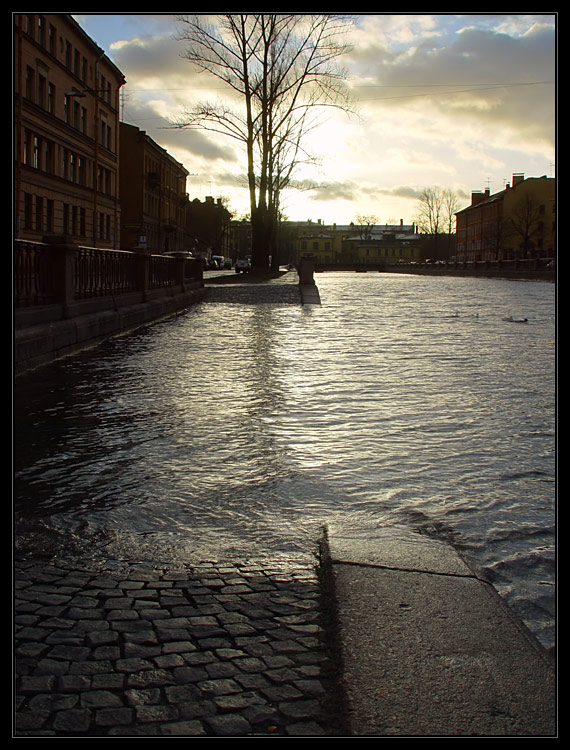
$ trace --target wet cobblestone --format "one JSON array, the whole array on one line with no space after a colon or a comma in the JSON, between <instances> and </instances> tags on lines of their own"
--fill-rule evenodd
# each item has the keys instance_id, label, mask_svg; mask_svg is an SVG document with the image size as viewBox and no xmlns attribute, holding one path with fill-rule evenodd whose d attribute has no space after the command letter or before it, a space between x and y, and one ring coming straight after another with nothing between
<instances>
[{"instance_id":1,"label":"wet cobblestone","mask_svg":"<svg viewBox=\"0 0 570 750\"><path fill-rule=\"evenodd\" d=\"M218 284L214 283L208 284L208 279L204 279L208 290L203 302L233 304L286 304L301 305L301 296L297 273L290 272L267 281L258 283L252 282L241 282L235 281Z\"/></svg>"},{"instance_id":2,"label":"wet cobblestone","mask_svg":"<svg viewBox=\"0 0 570 750\"><path fill-rule=\"evenodd\" d=\"M256 735L323 736L331 733L326 701L332 687L326 676L330 662L319 604L320 588L315 568L294 560L274 566L247 561L239 563L204 562L184 565L96 561L20 559L15 564L15 592L16 736L249 736Z\"/></svg>"}]
</instances>

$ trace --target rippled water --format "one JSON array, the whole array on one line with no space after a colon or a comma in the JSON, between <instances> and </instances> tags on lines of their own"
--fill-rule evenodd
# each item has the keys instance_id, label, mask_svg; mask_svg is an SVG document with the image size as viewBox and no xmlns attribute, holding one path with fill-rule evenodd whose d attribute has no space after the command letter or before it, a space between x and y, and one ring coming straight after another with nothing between
<instances>
[{"instance_id":1,"label":"rippled water","mask_svg":"<svg viewBox=\"0 0 570 750\"><path fill-rule=\"evenodd\" d=\"M356 539L429 533L449 540L480 568L547 646L553 645L555 557L555 285L494 279L428 278L409 274L318 274L322 306L251 304L250 295L260 290L247 285L212 290L212 299L174 317L116 339L17 381L15 404L15 525L24 543L45 546L55 539L80 550L105 550L107 554L219 557L270 551L312 550L322 525Z\"/></svg>"}]
</instances>

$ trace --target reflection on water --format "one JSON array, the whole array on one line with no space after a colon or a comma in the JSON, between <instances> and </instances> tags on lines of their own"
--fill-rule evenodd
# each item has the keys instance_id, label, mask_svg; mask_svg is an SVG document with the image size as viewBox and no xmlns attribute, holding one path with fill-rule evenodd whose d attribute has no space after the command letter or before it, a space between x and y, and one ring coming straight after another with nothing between
<instances>
[{"instance_id":1,"label":"reflection on water","mask_svg":"<svg viewBox=\"0 0 570 750\"><path fill-rule=\"evenodd\" d=\"M181 315L126 335L18 381L16 392L16 520L24 543L49 539L82 550L106 549L108 555L219 556L285 552L311 553L322 525L356 538L410 537L412 531L436 535L457 545L486 574L547 645L553 643L554 579L554 285L538 282L441 278L380 274L323 274L316 276L323 306L251 304L243 284L237 298L230 288ZM525 325L503 319L527 317Z\"/></svg>"}]
</instances>

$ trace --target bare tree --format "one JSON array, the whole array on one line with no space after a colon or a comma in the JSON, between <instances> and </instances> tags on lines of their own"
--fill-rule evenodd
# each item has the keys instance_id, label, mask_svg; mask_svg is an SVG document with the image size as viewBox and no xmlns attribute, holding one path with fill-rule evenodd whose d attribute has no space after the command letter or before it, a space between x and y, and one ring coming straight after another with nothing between
<instances>
[{"instance_id":1,"label":"bare tree","mask_svg":"<svg viewBox=\"0 0 570 750\"><path fill-rule=\"evenodd\" d=\"M448 188L442 191L443 213L443 217L444 225L449 235L455 234L454 228L455 215L459 208L459 200L457 194Z\"/></svg>"},{"instance_id":2,"label":"bare tree","mask_svg":"<svg viewBox=\"0 0 570 750\"><path fill-rule=\"evenodd\" d=\"M505 244L510 243L515 245L515 253L522 253L522 257L528 257L534 248L534 238L539 232L543 216L540 203L533 194L528 193L513 206L512 212L504 219L503 230Z\"/></svg>"},{"instance_id":3,"label":"bare tree","mask_svg":"<svg viewBox=\"0 0 570 750\"><path fill-rule=\"evenodd\" d=\"M374 225L378 223L378 217L375 215L363 215L359 214L356 218L357 222L360 226L360 239L366 240L371 239L372 232Z\"/></svg>"},{"instance_id":4,"label":"bare tree","mask_svg":"<svg viewBox=\"0 0 570 750\"><path fill-rule=\"evenodd\" d=\"M350 22L346 17L331 15L272 14L234 15L216 16L216 24L211 24L205 16L180 16L182 28L180 39L189 42L184 56L200 69L223 81L230 93L237 96L237 105L200 103L189 110L177 127L199 127L232 137L245 145L252 226L252 266L266 269L273 228L278 212L278 197L284 183L290 183L293 167L297 164L303 137L314 124L313 116L321 106L348 108L348 94L342 83L346 75L337 66L337 60L348 49L342 38Z\"/></svg>"},{"instance_id":5,"label":"bare tree","mask_svg":"<svg viewBox=\"0 0 570 750\"><path fill-rule=\"evenodd\" d=\"M444 212L444 206L443 191L438 187L429 187L422 190L419 200L417 223L421 231L435 237L442 232Z\"/></svg>"}]
</instances>

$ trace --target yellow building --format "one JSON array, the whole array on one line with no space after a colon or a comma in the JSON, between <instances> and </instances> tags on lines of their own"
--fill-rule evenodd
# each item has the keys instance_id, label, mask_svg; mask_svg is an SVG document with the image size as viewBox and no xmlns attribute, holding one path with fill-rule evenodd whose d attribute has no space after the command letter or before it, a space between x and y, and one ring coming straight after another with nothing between
<instances>
[{"instance_id":1,"label":"yellow building","mask_svg":"<svg viewBox=\"0 0 570 750\"><path fill-rule=\"evenodd\" d=\"M545 176L525 179L524 175L515 173L510 184L506 185L504 190L492 195L487 188L484 193L476 191L472 193L471 205L456 213L456 259L462 262L508 260L530 258L552 258L555 254L556 194L556 180Z\"/></svg>"},{"instance_id":2,"label":"yellow building","mask_svg":"<svg viewBox=\"0 0 570 750\"><path fill-rule=\"evenodd\" d=\"M545 176L525 179L523 175L513 175L513 186L507 186L503 198L502 232L503 258L521 258L554 257L555 244L556 204L555 188L556 180Z\"/></svg>"},{"instance_id":3,"label":"yellow building","mask_svg":"<svg viewBox=\"0 0 570 750\"><path fill-rule=\"evenodd\" d=\"M338 253L338 240L335 244L335 236L328 234L306 234L298 237L297 242L297 246L299 250L298 257L308 256L314 259L315 263L324 263L328 264L336 262L336 256Z\"/></svg>"}]
</instances>

